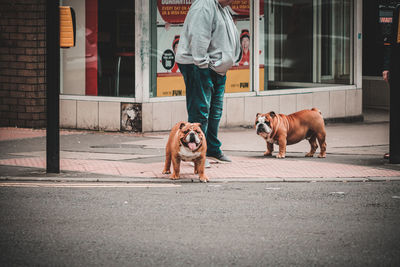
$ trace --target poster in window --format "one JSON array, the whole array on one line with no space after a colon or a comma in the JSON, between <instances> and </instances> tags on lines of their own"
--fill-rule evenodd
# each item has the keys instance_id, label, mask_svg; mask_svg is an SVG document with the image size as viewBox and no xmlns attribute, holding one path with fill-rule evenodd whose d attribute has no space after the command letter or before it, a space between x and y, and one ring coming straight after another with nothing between
<instances>
[{"instance_id":1,"label":"poster in window","mask_svg":"<svg viewBox=\"0 0 400 267\"><path fill-rule=\"evenodd\" d=\"M157 48L158 52L157 65L157 96L174 96L185 95L185 85L174 57L179 44L180 34L186 16L193 0L157 0ZM249 0L235 0L231 5L231 12L238 30L241 35L243 41L243 45L247 45L245 54L241 62L236 63L227 73L226 92L244 92L249 91L250 71L249 67L250 61L250 35L249 31L250 27L249 12L250 8L250 4ZM263 15L263 4L260 3L261 14ZM241 34L244 30L245 34Z\"/></svg>"}]
</instances>

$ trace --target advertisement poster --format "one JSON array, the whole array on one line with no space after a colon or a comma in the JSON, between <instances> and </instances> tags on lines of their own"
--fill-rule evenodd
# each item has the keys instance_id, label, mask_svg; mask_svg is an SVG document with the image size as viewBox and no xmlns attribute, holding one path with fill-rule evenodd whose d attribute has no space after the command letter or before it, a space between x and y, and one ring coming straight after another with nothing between
<instances>
[{"instance_id":1,"label":"advertisement poster","mask_svg":"<svg viewBox=\"0 0 400 267\"><path fill-rule=\"evenodd\" d=\"M157 96L178 96L185 95L185 87L182 75L180 73L177 65L175 61L175 54L179 43L180 33L187 13L193 0L157 0L157 48L158 52L157 65ZM241 44L243 52L242 60L234 65L228 72L225 93L246 92L250 91L250 71L249 67L250 59L250 23L249 16L250 4L249 0L235 0L231 5L231 12L240 36ZM260 21L260 32L263 32L263 27L264 23ZM260 59L263 60L262 51L259 51ZM260 48L263 47L263 40L260 40ZM261 8L261 16L265 12ZM263 80L263 73L259 73ZM263 81L260 81L260 85L264 85ZM262 66L259 71L264 71ZM263 66L263 61L259 64Z\"/></svg>"}]
</instances>

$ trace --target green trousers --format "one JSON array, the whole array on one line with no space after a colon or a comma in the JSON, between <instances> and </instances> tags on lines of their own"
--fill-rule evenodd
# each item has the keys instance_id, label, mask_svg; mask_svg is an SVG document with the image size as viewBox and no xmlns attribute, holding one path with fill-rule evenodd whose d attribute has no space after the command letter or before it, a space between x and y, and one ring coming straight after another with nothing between
<instances>
[{"instance_id":1,"label":"green trousers","mask_svg":"<svg viewBox=\"0 0 400 267\"><path fill-rule=\"evenodd\" d=\"M207 144L207 156L218 156L222 154L221 148L221 143L218 138L219 125L223 109L223 101L225 88L226 76L222 76L210 69L202 69L193 64L178 64L180 70L184 78L186 89L186 103L188 115L188 121L192 123L196 122L201 123L201 127L206 136Z\"/></svg>"}]
</instances>

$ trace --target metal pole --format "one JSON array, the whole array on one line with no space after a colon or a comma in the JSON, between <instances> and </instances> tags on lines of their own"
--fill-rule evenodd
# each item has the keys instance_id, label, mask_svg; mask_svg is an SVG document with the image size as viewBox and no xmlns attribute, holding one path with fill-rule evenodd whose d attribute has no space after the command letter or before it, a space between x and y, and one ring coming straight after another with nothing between
<instances>
[{"instance_id":1,"label":"metal pole","mask_svg":"<svg viewBox=\"0 0 400 267\"><path fill-rule=\"evenodd\" d=\"M395 10L393 21L393 42L390 60L390 68L389 72L390 80L390 132L389 151L390 155L389 158L389 162L393 164L400 164L400 106L398 102L400 98L400 65L398 60L400 56L400 37L399 30L400 3Z\"/></svg>"},{"instance_id":2,"label":"metal pole","mask_svg":"<svg viewBox=\"0 0 400 267\"><path fill-rule=\"evenodd\" d=\"M46 0L46 87L47 124L46 133L46 169L47 173L60 173L60 155L59 120L59 104L60 82L60 54L59 31L59 0Z\"/></svg>"}]
</instances>

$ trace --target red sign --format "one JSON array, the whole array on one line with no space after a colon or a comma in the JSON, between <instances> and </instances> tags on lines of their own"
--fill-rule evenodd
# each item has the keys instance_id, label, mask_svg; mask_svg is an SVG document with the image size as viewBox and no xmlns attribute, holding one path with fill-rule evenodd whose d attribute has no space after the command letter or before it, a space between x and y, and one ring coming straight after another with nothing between
<instances>
[{"instance_id":1,"label":"red sign","mask_svg":"<svg viewBox=\"0 0 400 267\"><path fill-rule=\"evenodd\" d=\"M380 17L380 23L392 23L393 19L392 17Z\"/></svg>"},{"instance_id":2,"label":"red sign","mask_svg":"<svg viewBox=\"0 0 400 267\"><path fill-rule=\"evenodd\" d=\"M237 15L248 16L249 16L250 12L250 1L248 0L235 0L230 6ZM260 0L260 15L264 15L264 0Z\"/></svg>"},{"instance_id":3,"label":"red sign","mask_svg":"<svg viewBox=\"0 0 400 267\"><path fill-rule=\"evenodd\" d=\"M157 0L158 8L160 14L163 20L171 24L183 24L183 23L191 5L192 0ZM250 12L250 4L249 0L235 0L231 5L232 10L236 13L233 15L249 16ZM264 15L264 0L260 0L260 15Z\"/></svg>"},{"instance_id":4,"label":"red sign","mask_svg":"<svg viewBox=\"0 0 400 267\"><path fill-rule=\"evenodd\" d=\"M169 23L172 24L181 24L184 22L187 12L188 12L192 2L192 0L157 0L159 12L164 21Z\"/></svg>"}]
</instances>

